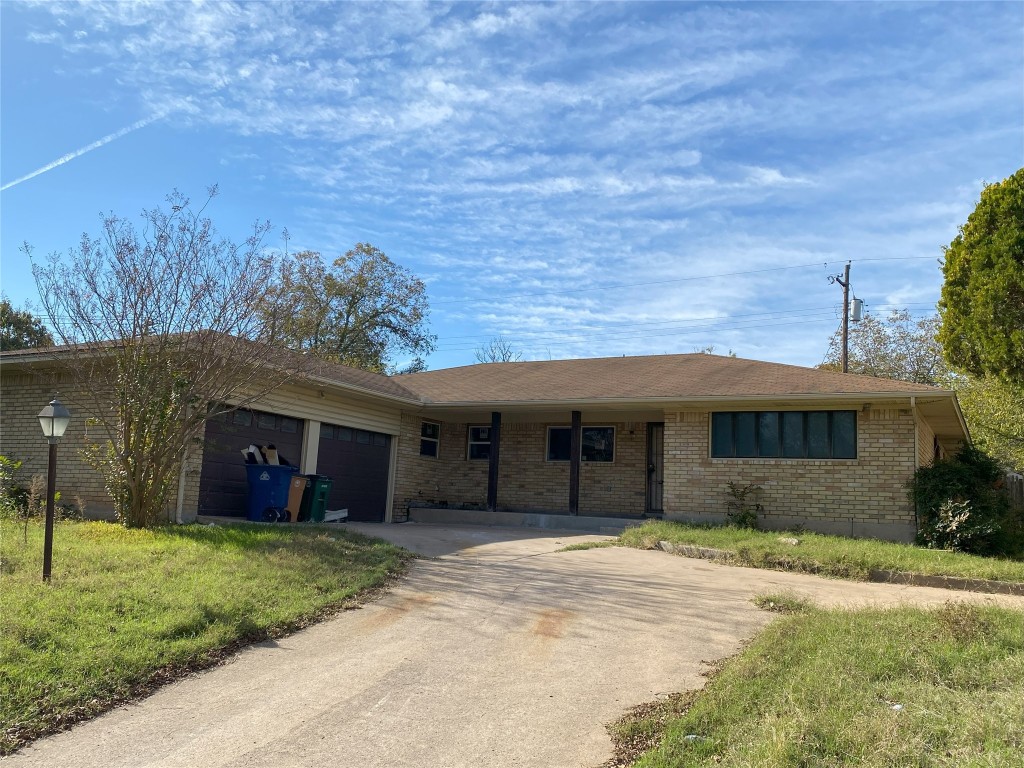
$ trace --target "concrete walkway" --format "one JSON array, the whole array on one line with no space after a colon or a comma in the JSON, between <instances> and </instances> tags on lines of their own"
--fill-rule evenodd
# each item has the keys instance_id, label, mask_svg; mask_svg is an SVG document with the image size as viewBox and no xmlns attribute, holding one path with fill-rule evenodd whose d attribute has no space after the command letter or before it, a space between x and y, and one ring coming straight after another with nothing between
<instances>
[{"instance_id":1,"label":"concrete walkway","mask_svg":"<svg viewBox=\"0 0 1024 768\"><path fill-rule=\"evenodd\" d=\"M555 552L566 544L605 537L518 529L457 528L409 524L392 526L349 524L350 528L388 539L434 559L418 561L402 584L383 599L284 639L249 648L224 665L165 688L149 698L40 742L3 762L16 766L143 767L186 768L325 766L446 768L460 766L594 767L611 757L611 743L604 726L630 707L667 693L701 686L706 663L731 654L771 618L749 602L756 593L786 590L829 604L940 603L954 598L1024 607L1024 598L982 596L927 588L831 581L814 577L724 566L662 553L613 548Z\"/></svg>"}]
</instances>

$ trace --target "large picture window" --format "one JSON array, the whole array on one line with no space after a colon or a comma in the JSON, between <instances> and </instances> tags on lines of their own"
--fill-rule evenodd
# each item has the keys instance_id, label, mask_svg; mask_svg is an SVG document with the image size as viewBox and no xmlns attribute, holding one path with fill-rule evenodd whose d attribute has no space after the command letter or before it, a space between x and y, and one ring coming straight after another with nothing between
<instances>
[{"instance_id":1,"label":"large picture window","mask_svg":"<svg viewBox=\"0 0 1024 768\"><path fill-rule=\"evenodd\" d=\"M711 456L715 458L796 458L819 459L853 459L857 457L856 411L767 411L763 412L721 412L712 414Z\"/></svg>"},{"instance_id":2,"label":"large picture window","mask_svg":"<svg viewBox=\"0 0 1024 768\"><path fill-rule=\"evenodd\" d=\"M420 455L437 458L439 449L440 424L432 422L422 421L421 426Z\"/></svg>"},{"instance_id":3,"label":"large picture window","mask_svg":"<svg viewBox=\"0 0 1024 768\"><path fill-rule=\"evenodd\" d=\"M488 426L469 426L467 458L471 460L489 460L491 441L491 428Z\"/></svg>"},{"instance_id":4,"label":"large picture window","mask_svg":"<svg viewBox=\"0 0 1024 768\"><path fill-rule=\"evenodd\" d=\"M581 431L581 462L610 463L614 461L614 451L615 431L614 427L590 427L584 426ZM548 461L569 461L571 453L571 427L549 427L547 437L547 451L546 456Z\"/></svg>"}]
</instances>

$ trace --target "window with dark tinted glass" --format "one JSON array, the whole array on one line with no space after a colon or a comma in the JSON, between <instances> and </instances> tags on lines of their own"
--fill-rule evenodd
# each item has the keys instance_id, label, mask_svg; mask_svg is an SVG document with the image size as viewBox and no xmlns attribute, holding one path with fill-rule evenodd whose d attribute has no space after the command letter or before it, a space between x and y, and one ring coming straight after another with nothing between
<instances>
[{"instance_id":1,"label":"window with dark tinted glass","mask_svg":"<svg viewBox=\"0 0 1024 768\"><path fill-rule=\"evenodd\" d=\"M470 426L468 429L468 439L467 458L471 460L488 460L490 455L491 435L491 428L488 426Z\"/></svg>"},{"instance_id":2,"label":"window with dark tinted glass","mask_svg":"<svg viewBox=\"0 0 1024 768\"><path fill-rule=\"evenodd\" d=\"M609 463L614 461L614 445L615 431L613 427L581 427L581 461L597 463ZM566 461L570 459L571 427L548 427L547 456L547 461Z\"/></svg>"},{"instance_id":3,"label":"window with dark tinted glass","mask_svg":"<svg viewBox=\"0 0 1024 768\"><path fill-rule=\"evenodd\" d=\"M421 425L420 456L438 457L440 428L440 424L432 422L423 421Z\"/></svg>"},{"instance_id":4,"label":"window with dark tinted glass","mask_svg":"<svg viewBox=\"0 0 1024 768\"><path fill-rule=\"evenodd\" d=\"M711 437L711 456L717 458L799 458L822 459L835 458L852 459L857 457L856 411L772 411L768 412L721 412L712 414Z\"/></svg>"},{"instance_id":5,"label":"window with dark tinted glass","mask_svg":"<svg viewBox=\"0 0 1024 768\"><path fill-rule=\"evenodd\" d=\"M547 448L546 457L548 461L567 461L570 459L571 427L549 427L547 437Z\"/></svg>"}]
</instances>

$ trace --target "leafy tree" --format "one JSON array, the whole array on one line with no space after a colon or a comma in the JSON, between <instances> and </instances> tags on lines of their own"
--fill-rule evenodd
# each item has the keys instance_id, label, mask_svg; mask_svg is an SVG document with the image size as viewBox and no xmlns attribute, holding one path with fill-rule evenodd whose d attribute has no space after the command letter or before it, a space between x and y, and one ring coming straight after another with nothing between
<instances>
[{"instance_id":1,"label":"leafy tree","mask_svg":"<svg viewBox=\"0 0 1024 768\"><path fill-rule=\"evenodd\" d=\"M328 266L318 252L304 251L287 258L281 265L275 295L295 307L294 314L281 318L280 331L288 346L323 359L381 373L394 371L393 359L400 354L413 355L414 361L406 371L423 369L422 356L433 351L436 338L427 332L429 308L424 283L377 248L367 243L360 243Z\"/></svg>"},{"instance_id":2,"label":"leafy tree","mask_svg":"<svg viewBox=\"0 0 1024 768\"><path fill-rule=\"evenodd\" d=\"M523 356L522 352L515 350L511 342L505 339L501 335L492 339L485 345L476 349L474 353L477 362L482 363L505 362L519 362L523 360Z\"/></svg>"},{"instance_id":3,"label":"leafy tree","mask_svg":"<svg viewBox=\"0 0 1024 768\"><path fill-rule=\"evenodd\" d=\"M157 208L143 211L141 231L113 213L102 217L102 234L95 239L84 234L78 247L39 263L33 261L33 272L47 316L60 341L73 346L65 360L68 377L82 387L67 399L78 417L97 427L102 437L86 446L86 457L102 472L118 520L128 527L150 526L164 519L191 445L201 436L207 416L249 405L286 381L304 362L301 356L284 353L275 345L275 320L291 311L287 305L268 306L265 293L275 274L273 260L262 248L269 224L257 222L247 240L237 245L219 236L203 207L194 211L188 199L176 192L167 197L170 213Z\"/></svg>"},{"instance_id":4,"label":"leafy tree","mask_svg":"<svg viewBox=\"0 0 1024 768\"><path fill-rule=\"evenodd\" d=\"M942 318L940 340L950 364L975 376L990 375L1024 385L1024 167L1003 181L986 186L974 211L951 244L944 251L943 271L945 278L939 308Z\"/></svg>"},{"instance_id":5,"label":"leafy tree","mask_svg":"<svg viewBox=\"0 0 1024 768\"><path fill-rule=\"evenodd\" d=\"M956 390L963 414L975 443L1003 465L1019 472L1024 472L1024 386L1007 383L994 377L977 377L962 375L949 376L949 385Z\"/></svg>"},{"instance_id":6,"label":"leafy tree","mask_svg":"<svg viewBox=\"0 0 1024 768\"><path fill-rule=\"evenodd\" d=\"M9 351L50 346L54 344L53 338L41 319L32 313L28 307L24 309L15 309L6 297L0 297L0 351Z\"/></svg>"},{"instance_id":7,"label":"leafy tree","mask_svg":"<svg viewBox=\"0 0 1024 768\"><path fill-rule=\"evenodd\" d=\"M850 327L848 365L848 372L925 384L938 384L947 372L941 347L936 338L940 319L936 315L914 320L908 310L894 310L884 317L868 315ZM824 362L818 367L828 370L841 370L841 331L832 335Z\"/></svg>"}]
</instances>

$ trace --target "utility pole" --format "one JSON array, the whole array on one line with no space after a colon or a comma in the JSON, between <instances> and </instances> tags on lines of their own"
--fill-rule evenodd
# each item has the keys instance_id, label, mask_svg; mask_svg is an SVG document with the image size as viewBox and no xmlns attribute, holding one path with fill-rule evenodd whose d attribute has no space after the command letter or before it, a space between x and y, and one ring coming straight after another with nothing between
<instances>
[{"instance_id":1,"label":"utility pole","mask_svg":"<svg viewBox=\"0 0 1024 768\"><path fill-rule=\"evenodd\" d=\"M842 337L842 351L841 356L842 370L843 374L848 372L848 348L849 326L849 298L850 270L851 262L848 261L845 266L843 276L835 275L828 278L830 283L837 283L843 287L843 314Z\"/></svg>"}]
</instances>

